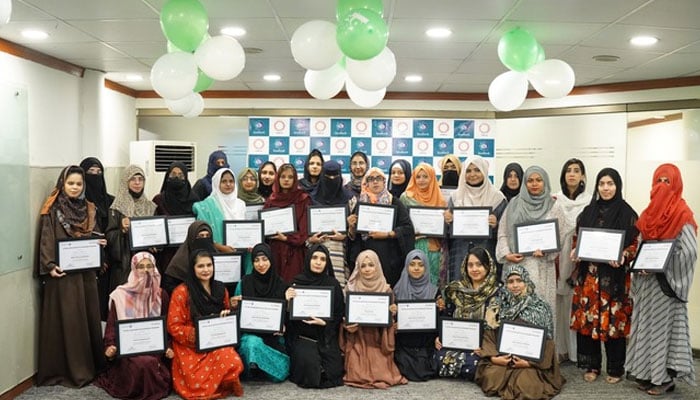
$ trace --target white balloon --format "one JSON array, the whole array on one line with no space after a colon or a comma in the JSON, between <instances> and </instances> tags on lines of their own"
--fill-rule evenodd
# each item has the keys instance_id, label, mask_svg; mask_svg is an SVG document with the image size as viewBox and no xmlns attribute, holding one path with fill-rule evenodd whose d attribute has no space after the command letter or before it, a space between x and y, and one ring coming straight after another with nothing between
<instances>
[{"instance_id":1,"label":"white balloon","mask_svg":"<svg viewBox=\"0 0 700 400\"><path fill-rule=\"evenodd\" d=\"M555 59L549 59L536 64L527 71L527 77L535 90L544 97L553 98L561 98L566 96L573 88L575 81L575 75L573 70L570 65L561 60Z\"/></svg>"},{"instance_id":2,"label":"white balloon","mask_svg":"<svg viewBox=\"0 0 700 400\"><path fill-rule=\"evenodd\" d=\"M201 94L197 93L193 93L193 104L191 109L182 115L186 118L194 118L200 115L204 109L204 102Z\"/></svg>"},{"instance_id":3,"label":"white balloon","mask_svg":"<svg viewBox=\"0 0 700 400\"><path fill-rule=\"evenodd\" d=\"M154 64L151 70L151 82L154 89L161 97L168 99L180 99L191 93L196 84L198 75L197 68L193 54L181 52L174 52L162 55Z\"/></svg>"},{"instance_id":4,"label":"white balloon","mask_svg":"<svg viewBox=\"0 0 700 400\"><path fill-rule=\"evenodd\" d=\"M208 76L214 79L223 81L232 79L239 75L245 65L245 56L244 49L236 39L225 35L211 37L202 43L196 50L194 54L197 64L202 71Z\"/></svg>"},{"instance_id":5,"label":"white balloon","mask_svg":"<svg viewBox=\"0 0 700 400\"><path fill-rule=\"evenodd\" d=\"M195 99L195 94L196 93L192 92L184 97L180 99L165 99L165 102L168 108L172 113L181 115L186 113L190 111L193 107Z\"/></svg>"},{"instance_id":6,"label":"white balloon","mask_svg":"<svg viewBox=\"0 0 700 400\"><path fill-rule=\"evenodd\" d=\"M329 99L337 95L344 86L347 75L345 70L340 64L336 64L325 70L318 71L308 70L307 71L304 77L304 84L307 91L310 95L317 99L324 100Z\"/></svg>"},{"instance_id":7,"label":"white balloon","mask_svg":"<svg viewBox=\"0 0 700 400\"><path fill-rule=\"evenodd\" d=\"M528 88L528 81L525 73L514 71L508 71L501 74L494 79L489 86L488 95L491 104L497 109L501 111L510 111L519 107L524 101L526 97Z\"/></svg>"},{"instance_id":8,"label":"white balloon","mask_svg":"<svg viewBox=\"0 0 700 400\"><path fill-rule=\"evenodd\" d=\"M336 25L330 22L321 20L313 20L305 23L296 30L292 36L290 45L292 54L296 62L304 68L312 70L325 70L331 67L341 59L342 53L336 41Z\"/></svg>"},{"instance_id":9,"label":"white balloon","mask_svg":"<svg viewBox=\"0 0 700 400\"><path fill-rule=\"evenodd\" d=\"M368 91L359 87L349 78L345 81L347 94L353 102L355 104L361 107L369 108L378 105L383 99L386 92L386 88L374 91Z\"/></svg>"},{"instance_id":10,"label":"white balloon","mask_svg":"<svg viewBox=\"0 0 700 400\"><path fill-rule=\"evenodd\" d=\"M12 0L0 0L0 25L6 24L9 23L11 17L12 11Z\"/></svg>"},{"instance_id":11,"label":"white balloon","mask_svg":"<svg viewBox=\"0 0 700 400\"><path fill-rule=\"evenodd\" d=\"M346 65L347 74L358 87L367 90L372 91L387 87L393 80L396 74L396 61L394 53L386 46L380 54L370 59L362 61L347 58Z\"/></svg>"}]
</instances>

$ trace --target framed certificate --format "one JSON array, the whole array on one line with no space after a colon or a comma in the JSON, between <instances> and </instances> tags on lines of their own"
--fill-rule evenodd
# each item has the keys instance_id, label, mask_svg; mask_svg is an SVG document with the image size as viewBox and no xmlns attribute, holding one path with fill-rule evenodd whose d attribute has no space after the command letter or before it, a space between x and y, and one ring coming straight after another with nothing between
<instances>
[{"instance_id":1,"label":"framed certificate","mask_svg":"<svg viewBox=\"0 0 700 400\"><path fill-rule=\"evenodd\" d=\"M441 186L440 190L445 200L449 202L449 200L451 197L452 193L456 191L457 187L455 186Z\"/></svg>"},{"instance_id":2,"label":"framed certificate","mask_svg":"<svg viewBox=\"0 0 700 400\"><path fill-rule=\"evenodd\" d=\"M497 347L499 352L503 354L510 354L536 362L542 361L546 336L544 328L531 325L502 321L500 327Z\"/></svg>"},{"instance_id":3,"label":"framed certificate","mask_svg":"<svg viewBox=\"0 0 700 400\"><path fill-rule=\"evenodd\" d=\"M396 207L393 205L384 205L363 203L358 204L357 232L391 232L394 228L396 213Z\"/></svg>"},{"instance_id":4,"label":"framed certificate","mask_svg":"<svg viewBox=\"0 0 700 400\"><path fill-rule=\"evenodd\" d=\"M437 331L437 307L435 300L405 300L403 301L397 301L397 330L407 332L407 331L426 332Z\"/></svg>"},{"instance_id":5,"label":"framed certificate","mask_svg":"<svg viewBox=\"0 0 700 400\"><path fill-rule=\"evenodd\" d=\"M294 204L290 205L290 206L282 208L275 208L263 209L259 211L259 219L264 221L264 236L274 236L279 232L284 234L297 232L297 224Z\"/></svg>"},{"instance_id":6,"label":"framed certificate","mask_svg":"<svg viewBox=\"0 0 700 400\"><path fill-rule=\"evenodd\" d=\"M116 331L115 340L116 338L117 356L124 357L147 354L157 354L166 352L166 320L164 316L159 317L122 320L117 320L115 325Z\"/></svg>"},{"instance_id":7,"label":"framed certificate","mask_svg":"<svg viewBox=\"0 0 700 400\"><path fill-rule=\"evenodd\" d=\"M190 225L196 220L195 217L189 216L167 216L167 222L168 242L169 246L178 246L185 242L187 236L187 232Z\"/></svg>"},{"instance_id":8,"label":"framed certificate","mask_svg":"<svg viewBox=\"0 0 700 400\"><path fill-rule=\"evenodd\" d=\"M214 274L214 279L224 283L232 283L239 282L241 279L243 253L237 252L239 253L232 253L216 254L212 255L214 266L215 276Z\"/></svg>"},{"instance_id":9,"label":"framed certificate","mask_svg":"<svg viewBox=\"0 0 700 400\"><path fill-rule=\"evenodd\" d=\"M488 220L492 211L491 207L457 207L452 210L453 218L453 222L449 225L451 226L450 235L456 238L464 238L487 239L491 237L491 229Z\"/></svg>"},{"instance_id":10,"label":"framed certificate","mask_svg":"<svg viewBox=\"0 0 700 400\"><path fill-rule=\"evenodd\" d=\"M433 237L445 237L445 227L444 216L445 208L429 207L408 207L409 215L417 235Z\"/></svg>"},{"instance_id":11,"label":"framed certificate","mask_svg":"<svg viewBox=\"0 0 700 400\"><path fill-rule=\"evenodd\" d=\"M558 220L552 219L530 223L515 224L515 235L516 253L524 255L531 255L538 249L544 252L550 252L559 251L560 248Z\"/></svg>"},{"instance_id":12,"label":"framed certificate","mask_svg":"<svg viewBox=\"0 0 700 400\"><path fill-rule=\"evenodd\" d=\"M198 318L195 323L196 351L201 353L219 348L231 346L238 344L238 319L236 314L231 314L224 317L216 315Z\"/></svg>"},{"instance_id":13,"label":"framed certificate","mask_svg":"<svg viewBox=\"0 0 700 400\"><path fill-rule=\"evenodd\" d=\"M223 222L224 224L224 243L229 246L235 249L249 249L260 243L264 242L264 236L263 234L265 225L264 221L258 220L228 220Z\"/></svg>"},{"instance_id":14,"label":"framed certificate","mask_svg":"<svg viewBox=\"0 0 700 400\"><path fill-rule=\"evenodd\" d=\"M632 268L632 272L637 272L662 273L666 267L673 253L675 246L675 240L652 241L643 241L638 251Z\"/></svg>"},{"instance_id":15,"label":"framed certificate","mask_svg":"<svg viewBox=\"0 0 700 400\"><path fill-rule=\"evenodd\" d=\"M264 204L256 204L254 205L247 205L245 211L245 220L257 220L259 217L259 211L263 209Z\"/></svg>"},{"instance_id":16,"label":"framed certificate","mask_svg":"<svg viewBox=\"0 0 700 400\"><path fill-rule=\"evenodd\" d=\"M347 207L343 206L310 206L308 210L308 219L309 233L314 234L318 232L332 234L334 230L338 232L343 233L347 231Z\"/></svg>"},{"instance_id":17,"label":"framed certificate","mask_svg":"<svg viewBox=\"0 0 700 400\"><path fill-rule=\"evenodd\" d=\"M391 303L391 293L376 293L354 292L349 292L346 296L346 324L358 324L364 326L368 326L387 327L391 325L392 321L389 307Z\"/></svg>"},{"instance_id":18,"label":"framed certificate","mask_svg":"<svg viewBox=\"0 0 700 400\"><path fill-rule=\"evenodd\" d=\"M154 216L150 217L138 217L130 218L129 238L131 250L140 250L155 247L162 247L168 245L168 236L166 218L165 216Z\"/></svg>"},{"instance_id":19,"label":"framed certificate","mask_svg":"<svg viewBox=\"0 0 700 400\"><path fill-rule=\"evenodd\" d=\"M240 305L240 310L239 315L240 321L239 326L241 331L245 332L262 333L272 333L281 332L284 316L284 300L278 300L255 298L242 298Z\"/></svg>"},{"instance_id":20,"label":"framed certificate","mask_svg":"<svg viewBox=\"0 0 700 400\"><path fill-rule=\"evenodd\" d=\"M576 257L586 261L601 262L620 261L624 245L625 231L621 230L603 229L583 227L579 228L576 252Z\"/></svg>"},{"instance_id":21,"label":"framed certificate","mask_svg":"<svg viewBox=\"0 0 700 400\"><path fill-rule=\"evenodd\" d=\"M441 344L444 348L457 350L470 351L480 348L483 334L483 326L481 321L456 319L452 318L440 318L439 331Z\"/></svg>"},{"instance_id":22,"label":"framed certificate","mask_svg":"<svg viewBox=\"0 0 700 400\"><path fill-rule=\"evenodd\" d=\"M296 296L292 299L290 307L290 319L295 320L305 320L312 316L318 318L326 320L332 319L333 301L333 287L307 286L294 286Z\"/></svg>"},{"instance_id":23,"label":"framed certificate","mask_svg":"<svg viewBox=\"0 0 700 400\"><path fill-rule=\"evenodd\" d=\"M76 239L62 239L57 241L57 263L64 272L92 269L99 269L102 265L102 248L99 243L100 238L78 238Z\"/></svg>"}]
</instances>

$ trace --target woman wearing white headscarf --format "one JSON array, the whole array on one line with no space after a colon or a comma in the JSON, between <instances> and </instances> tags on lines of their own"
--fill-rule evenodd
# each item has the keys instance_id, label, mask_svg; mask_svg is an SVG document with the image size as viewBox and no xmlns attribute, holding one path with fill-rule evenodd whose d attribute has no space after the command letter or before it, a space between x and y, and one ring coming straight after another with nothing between
<instances>
[{"instance_id":1,"label":"woman wearing white headscarf","mask_svg":"<svg viewBox=\"0 0 700 400\"><path fill-rule=\"evenodd\" d=\"M246 206L244 202L238 198L238 189L236 185L236 177L230 168L219 168L212 178L212 192L205 200L198 202L193 205L193 210L198 220L206 221L211 227L214 240L215 243L224 244L224 233L223 220L244 220Z\"/></svg>"}]
</instances>

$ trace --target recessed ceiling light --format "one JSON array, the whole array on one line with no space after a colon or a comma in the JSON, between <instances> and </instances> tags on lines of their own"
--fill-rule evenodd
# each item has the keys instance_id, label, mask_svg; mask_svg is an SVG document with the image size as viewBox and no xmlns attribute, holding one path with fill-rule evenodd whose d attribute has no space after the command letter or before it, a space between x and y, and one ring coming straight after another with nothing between
<instances>
[{"instance_id":1,"label":"recessed ceiling light","mask_svg":"<svg viewBox=\"0 0 700 400\"><path fill-rule=\"evenodd\" d=\"M446 28L429 28L425 33L428 37L435 38L445 38L451 36L452 32L450 29Z\"/></svg>"},{"instance_id":2,"label":"recessed ceiling light","mask_svg":"<svg viewBox=\"0 0 700 400\"><path fill-rule=\"evenodd\" d=\"M408 82L421 82L423 78L419 75L408 75L405 77L405 81Z\"/></svg>"},{"instance_id":3,"label":"recessed ceiling light","mask_svg":"<svg viewBox=\"0 0 700 400\"><path fill-rule=\"evenodd\" d=\"M630 43L633 45L638 46L650 46L656 44L659 40L658 38L651 36L637 36L630 39Z\"/></svg>"},{"instance_id":4,"label":"recessed ceiling light","mask_svg":"<svg viewBox=\"0 0 700 400\"><path fill-rule=\"evenodd\" d=\"M124 80L130 82L136 82L143 81L143 79L144 79L142 75L133 73L131 73L125 75Z\"/></svg>"},{"instance_id":5,"label":"recessed ceiling light","mask_svg":"<svg viewBox=\"0 0 700 400\"><path fill-rule=\"evenodd\" d=\"M247 33L245 29L241 27L237 27L234 26L230 27L225 27L220 30L221 35L226 35L234 37L239 37L243 36Z\"/></svg>"},{"instance_id":6,"label":"recessed ceiling light","mask_svg":"<svg viewBox=\"0 0 700 400\"><path fill-rule=\"evenodd\" d=\"M35 29L26 29L21 32L22 36L28 39L37 40L44 40L48 38L50 36L46 32L41 30Z\"/></svg>"},{"instance_id":7,"label":"recessed ceiling light","mask_svg":"<svg viewBox=\"0 0 700 400\"><path fill-rule=\"evenodd\" d=\"M263 79L266 81L277 81L281 80L281 76L277 74L267 74L263 76Z\"/></svg>"},{"instance_id":8,"label":"recessed ceiling light","mask_svg":"<svg viewBox=\"0 0 700 400\"><path fill-rule=\"evenodd\" d=\"M619 61L620 57L619 56L611 55L597 55L592 57L593 60L599 62L615 62Z\"/></svg>"}]
</instances>

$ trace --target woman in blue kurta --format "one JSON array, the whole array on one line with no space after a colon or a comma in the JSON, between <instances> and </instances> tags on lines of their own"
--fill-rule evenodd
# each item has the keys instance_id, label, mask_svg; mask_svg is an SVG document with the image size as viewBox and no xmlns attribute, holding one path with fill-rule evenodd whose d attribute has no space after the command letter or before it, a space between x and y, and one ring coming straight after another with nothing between
<instances>
[{"instance_id":1,"label":"woman in blue kurta","mask_svg":"<svg viewBox=\"0 0 700 400\"><path fill-rule=\"evenodd\" d=\"M245 203L238 198L235 174L228 168L222 168L217 170L212 179L212 190L210 195L202 201L198 202L193 205L193 210L198 220L202 220L208 222L212 229L213 237L215 243L224 244L224 233L223 220L245 220Z\"/></svg>"}]
</instances>

